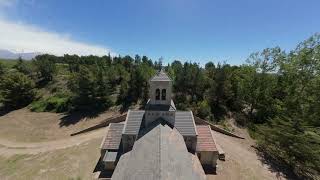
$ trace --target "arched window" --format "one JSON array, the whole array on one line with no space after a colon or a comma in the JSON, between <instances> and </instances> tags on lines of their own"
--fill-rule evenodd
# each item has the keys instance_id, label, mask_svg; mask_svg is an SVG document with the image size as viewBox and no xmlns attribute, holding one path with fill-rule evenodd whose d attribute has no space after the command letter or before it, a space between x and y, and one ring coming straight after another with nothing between
<instances>
[{"instance_id":1,"label":"arched window","mask_svg":"<svg viewBox=\"0 0 320 180\"><path fill-rule=\"evenodd\" d=\"M156 89L156 95L155 93L156 97L156 100L160 100L160 89Z\"/></svg>"},{"instance_id":2,"label":"arched window","mask_svg":"<svg viewBox=\"0 0 320 180\"><path fill-rule=\"evenodd\" d=\"M162 100L166 100L166 89L162 89L161 95L162 97L161 98Z\"/></svg>"}]
</instances>

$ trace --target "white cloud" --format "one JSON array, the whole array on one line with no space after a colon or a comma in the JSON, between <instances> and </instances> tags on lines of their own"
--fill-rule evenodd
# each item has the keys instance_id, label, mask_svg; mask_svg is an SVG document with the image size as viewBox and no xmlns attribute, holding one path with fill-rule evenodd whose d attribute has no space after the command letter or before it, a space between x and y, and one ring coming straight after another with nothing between
<instances>
[{"instance_id":1,"label":"white cloud","mask_svg":"<svg viewBox=\"0 0 320 180\"><path fill-rule=\"evenodd\" d=\"M34 52L47 53L57 55L69 54L88 55L105 55L109 53L112 55L117 55L111 52L111 50L102 46L94 45L76 41L69 38L66 35L52 32L48 32L40 28L34 26L21 23L11 22L0 17L0 49L5 49L10 50L16 52ZM0 4L6 2L11 0L0 0Z\"/></svg>"}]
</instances>

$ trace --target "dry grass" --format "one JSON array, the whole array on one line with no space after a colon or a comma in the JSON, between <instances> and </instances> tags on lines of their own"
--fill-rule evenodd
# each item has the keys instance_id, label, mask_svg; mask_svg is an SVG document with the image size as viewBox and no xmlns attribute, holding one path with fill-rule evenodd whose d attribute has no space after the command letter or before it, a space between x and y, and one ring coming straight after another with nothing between
<instances>
[{"instance_id":1,"label":"dry grass","mask_svg":"<svg viewBox=\"0 0 320 180\"><path fill-rule=\"evenodd\" d=\"M27 179L40 180L48 179L52 180L83 179L92 179L93 177L92 171L99 157L99 146L101 142L101 138L97 138L99 139L94 139L87 142L71 148L63 149L50 152L43 153L35 155L16 155L8 158L0 157L0 175L1 179L6 180L23 180Z\"/></svg>"},{"instance_id":2,"label":"dry grass","mask_svg":"<svg viewBox=\"0 0 320 180\"><path fill-rule=\"evenodd\" d=\"M69 116L63 114L46 112L32 112L26 108L14 111L13 111L3 116L0 116L0 138L5 139L10 141L23 142L39 142L55 140L64 138L69 136L73 133L91 126L96 124L107 118L114 116L119 114L117 112L109 111L101 114L96 117L84 117L78 114L73 115ZM74 123L67 126L62 126L60 122L69 121Z\"/></svg>"}]
</instances>

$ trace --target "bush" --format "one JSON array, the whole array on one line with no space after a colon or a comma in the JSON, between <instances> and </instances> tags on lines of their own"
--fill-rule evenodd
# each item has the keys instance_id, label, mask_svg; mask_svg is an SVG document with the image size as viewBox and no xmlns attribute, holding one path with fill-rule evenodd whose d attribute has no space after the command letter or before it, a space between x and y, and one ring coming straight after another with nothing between
<instances>
[{"instance_id":1,"label":"bush","mask_svg":"<svg viewBox=\"0 0 320 180\"><path fill-rule=\"evenodd\" d=\"M59 95L52 96L46 99L40 99L37 101L33 101L35 102L31 103L30 108L32 111L39 112L57 112L57 113L70 111L71 109L71 101L69 96L68 95L64 95L58 94Z\"/></svg>"},{"instance_id":2,"label":"bush","mask_svg":"<svg viewBox=\"0 0 320 180\"><path fill-rule=\"evenodd\" d=\"M13 66L13 68L26 75L32 74L31 73L31 71L30 67L28 67L26 63L20 58L19 58L17 63Z\"/></svg>"},{"instance_id":3,"label":"bush","mask_svg":"<svg viewBox=\"0 0 320 180\"><path fill-rule=\"evenodd\" d=\"M13 109L22 107L28 105L34 99L36 92L34 88L35 86L34 82L30 78L23 74L19 72L12 72L8 74L3 76L1 81L0 84L0 97L2 97L2 102L6 108Z\"/></svg>"},{"instance_id":4,"label":"bush","mask_svg":"<svg viewBox=\"0 0 320 180\"><path fill-rule=\"evenodd\" d=\"M211 114L211 109L207 101L206 100L202 100L204 101L199 102L197 108L198 106L197 114L200 118L205 119Z\"/></svg>"}]
</instances>

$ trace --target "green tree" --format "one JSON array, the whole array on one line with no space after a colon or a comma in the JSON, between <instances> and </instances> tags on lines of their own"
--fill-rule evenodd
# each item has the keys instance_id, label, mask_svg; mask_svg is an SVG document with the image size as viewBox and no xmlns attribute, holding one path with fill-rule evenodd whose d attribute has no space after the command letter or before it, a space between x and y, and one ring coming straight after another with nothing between
<instances>
[{"instance_id":1,"label":"green tree","mask_svg":"<svg viewBox=\"0 0 320 180\"><path fill-rule=\"evenodd\" d=\"M109 94L108 79L104 76L104 72L100 70L96 72L85 66L80 66L80 69L78 73L74 73L70 78L68 84L70 91L74 94L73 101L74 108L78 110L82 109L101 110L107 108L112 104L109 98Z\"/></svg>"},{"instance_id":2,"label":"green tree","mask_svg":"<svg viewBox=\"0 0 320 180\"><path fill-rule=\"evenodd\" d=\"M56 57L52 55L44 54L46 55L40 55L36 56L34 60L33 61L34 65L35 65L38 76L42 79L41 80L47 81L51 81L52 80L54 75L56 71L56 67L55 62Z\"/></svg>"},{"instance_id":3,"label":"green tree","mask_svg":"<svg viewBox=\"0 0 320 180\"><path fill-rule=\"evenodd\" d=\"M36 93L34 87L35 87L34 83L30 78L23 74L19 72L12 72L5 75L2 78L2 79L0 83L0 96L2 97L2 101L6 108L19 108L28 105L34 98Z\"/></svg>"},{"instance_id":4,"label":"green tree","mask_svg":"<svg viewBox=\"0 0 320 180\"><path fill-rule=\"evenodd\" d=\"M200 118L205 119L209 117L211 113L211 109L207 101L205 100L202 101L197 104L197 114Z\"/></svg>"},{"instance_id":5,"label":"green tree","mask_svg":"<svg viewBox=\"0 0 320 180\"><path fill-rule=\"evenodd\" d=\"M29 68L25 62L23 61L21 57L19 57L18 62L12 67L18 70L20 72L26 75L29 75L31 72L30 68Z\"/></svg>"},{"instance_id":6,"label":"green tree","mask_svg":"<svg viewBox=\"0 0 320 180\"><path fill-rule=\"evenodd\" d=\"M2 62L0 62L0 78L5 72L5 68Z\"/></svg>"},{"instance_id":7,"label":"green tree","mask_svg":"<svg viewBox=\"0 0 320 180\"><path fill-rule=\"evenodd\" d=\"M320 35L315 35L298 45L296 49L287 55L276 56L273 54L271 59L273 60L276 72L277 86L272 86L271 101L265 101L269 103L269 107L265 105L257 107L264 112L269 112L270 107L276 107L273 116L269 116L268 123L263 124L256 127L258 138L258 143L260 150L277 162L290 168L297 176L309 179L318 179L320 170L320 133L319 129L320 105L319 97L320 83L320 74L319 70L320 66ZM266 86L261 83L256 85L260 87L262 92L267 92L269 95L269 90L265 90ZM259 98L258 103L264 102L265 98ZM267 115L270 113L263 113Z\"/></svg>"}]
</instances>

